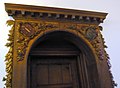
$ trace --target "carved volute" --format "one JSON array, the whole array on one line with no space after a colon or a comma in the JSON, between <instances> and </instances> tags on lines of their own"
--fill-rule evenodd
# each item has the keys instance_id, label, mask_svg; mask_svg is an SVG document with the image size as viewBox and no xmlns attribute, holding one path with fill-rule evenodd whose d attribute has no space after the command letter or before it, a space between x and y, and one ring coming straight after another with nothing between
<instances>
[{"instance_id":1,"label":"carved volute","mask_svg":"<svg viewBox=\"0 0 120 88\"><path fill-rule=\"evenodd\" d=\"M115 85L110 69L109 57L105 50L108 47L103 43L105 43L104 39L101 34L102 28L102 27L98 25L103 22L106 17L107 13L97 12L78 10L69 9L57 8L50 7L34 6L24 5L14 4L10 4L6 3L5 5L5 9L9 16L13 17L14 20L8 20L7 23L10 27L12 24L12 27L8 36L9 36L8 40L9 42L5 45L10 48L9 52L6 55L6 70L7 74L5 78L4 78L6 82L6 88L29 88L28 86L27 75L27 71L28 67L27 67L29 55L33 46L35 42L41 38L42 36L46 36L51 33L58 32L67 32L65 33L71 34L77 37L76 40L71 38L69 39L68 37L68 40L75 42L76 46L77 46L77 41L81 40L82 41L81 46L78 41L78 43L81 48L81 49L81 53L83 49L83 53L86 55L86 59L89 55L89 52L93 54L94 60L96 70L97 73L91 72L90 72L93 77L94 73L98 75L98 80L97 77L95 78L97 82L96 82L95 86L100 86L97 88L113 88ZM91 83L86 88L91 88L95 85ZM89 71L92 70L92 66L94 66L94 65L90 65L91 67L88 67ZM86 47L90 47L87 50ZM86 87L84 86L81 88L85 88ZM67 34L65 35L67 39ZM82 45L83 43L83 47L81 47ZM89 83L90 79L88 82ZM81 84L82 85L85 83Z\"/></svg>"}]
</instances>

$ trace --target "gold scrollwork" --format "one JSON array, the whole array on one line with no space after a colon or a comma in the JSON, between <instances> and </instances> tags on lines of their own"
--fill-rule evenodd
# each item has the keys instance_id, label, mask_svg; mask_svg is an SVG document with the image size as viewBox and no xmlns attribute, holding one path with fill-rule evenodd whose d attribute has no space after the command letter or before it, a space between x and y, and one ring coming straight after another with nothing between
<instances>
[{"instance_id":1,"label":"gold scrollwork","mask_svg":"<svg viewBox=\"0 0 120 88\"><path fill-rule=\"evenodd\" d=\"M18 30L19 30L20 34L18 41L17 39L18 45L17 51L18 55L17 57L19 62L20 61L23 60L25 55L27 46L30 40L36 36L42 31L49 29L50 31L50 29L63 28L73 30L75 30L82 34L91 44L95 50L98 57L98 58L103 59L104 57L104 52L106 52L102 49L105 48L102 46L106 46L102 43L101 38L102 40L101 36L97 36L100 35L98 31L101 30L101 27L100 27L93 25L82 25L79 27L77 27L77 24L71 24L70 26L70 23L60 23L60 27L58 23L46 22L37 22L39 23L35 22L37 23L33 22L20 22L19 25L20 26ZM24 29L21 29L22 28Z\"/></svg>"},{"instance_id":2,"label":"gold scrollwork","mask_svg":"<svg viewBox=\"0 0 120 88\"><path fill-rule=\"evenodd\" d=\"M48 22L43 22L37 23L31 22L27 23L29 22L21 22L17 25L19 25L18 29L20 34L19 37L19 39L17 41L18 45L17 52L18 56L17 57L18 61L19 61L23 60L25 55L27 46L30 40L34 38L36 36L42 31L49 29L53 29L58 28L58 25L54 23Z\"/></svg>"},{"instance_id":3,"label":"gold scrollwork","mask_svg":"<svg viewBox=\"0 0 120 88\"><path fill-rule=\"evenodd\" d=\"M99 58L101 57L104 58L101 56L103 52L100 46L100 42L99 44L100 40L98 38L98 31L97 26L93 26L89 25L86 26L82 25L78 28L76 24L71 24L70 26L70 23L65 23L67 24L60 23L60 27L59 24L50 22L38 22L40 23L31 22L27 23L29 22L20 22L19 24L20 26L18 30L19 30L20 34L18 41L17 39L18 45L17 51L18 55L17 57L19 62L20 61L23 60L25 55L27 46L30 40L36 36L42 31L49 29L50 31L50 29L63 28L73 30L75 30L82 34L87 40L91 42L91 43L95 49L96 53ZM24 32L25 29L28 33ZM21 29L23 27L25 28ZM25 27L26 26L26 29Z\"/></svg>"}]
</instances>

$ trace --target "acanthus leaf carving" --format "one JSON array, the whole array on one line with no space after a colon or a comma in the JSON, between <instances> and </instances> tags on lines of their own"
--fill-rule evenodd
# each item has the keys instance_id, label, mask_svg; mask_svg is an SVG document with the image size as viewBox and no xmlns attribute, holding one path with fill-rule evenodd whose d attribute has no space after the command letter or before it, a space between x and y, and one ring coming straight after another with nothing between
<instances>
[{"instance_id":1,"label":"acanthus leaf carving","mask_svg":"<svg viewBox=\"0 0 120 88\"><path fill-rule=\"evenodd\" d=\"M77 29L76 25L71 25L67 27L68 29L75 30Z\"/></svg>"},{"instance_id":2,"label":"acanthus leaf carving","mask_svg":"<svg viewBox=\"0 0 120 88\"><path fill-rule=\"evenodd\" d=\"M103 46L104 50L103 48L105 57L106 61L107 59L107 64L109 69L109 73L111 77L112 81L112 87L114 88L115 85L117 88L117 84L114 80L114 78L111 71L111 66L109 54L108 55L105 49L106 48L108 48L106 44L105 46L105 41L100 31L100 34ZM99 29L102 31L103 28L100 26L99 25Z\"/></svg>"},{"instance_id":3,"label":"acanthus leaf carving","mask_svg":"<svg viewBox=\"0 0 120 88\"><path fill-rule=\"evenodd\" d=\"M83 26L85 25L81 26L79 30L82 35L90 42L94 49L98 58L101 60L105 59L104 58L104 45L102 41L101 40L101 35L99 31L100 30L102 29L99 29L103 27L101 27L92 25L86 26L87 25Z\"/></svg>"},{"instance_id":4,"label":"acanthus leaf carving","mask_svg":"<svg viewBox=\"0 0 120 88\"><path fill-rule=\"evenodd\" d=\"M47 29L60 28L59 26L50 22L46 23L47 22L37 22L39 23L35 22L37 23L33 22L21 22L19 23L19 27L18 29L20 33L19 39L17 40L18 44L18 50L17 48L18 56L18 61L19 61L23 60L24 56L25 55L27 46L30 40L34 38L36 36L42 31L47 30ZM104 47L101 47L102 45L101 41L99 40L102 40L98 38L101 37L97 35L99 35L98 30L102 30L102 27L100 27L93 25L82 25L79 27L78 28L76 24L71 24L71 25L67 23L68 24L64 24L60 25L65 27L64 28L72 30L75 30L82 34L91 44L94 48L98 57L98 58L102 59L104 58L103 54L104 52L102 48ZM24 32L24 31L25 30L29 33ZM24 30L21 30L22 27Z\"/></svg>"},{"instance_id":5,"label":"acanthus leaf carving","mask_svg":"<svg viewBox=\"0 0 120 88\"><path fill-rule=\"evenodd\" d=\"M15 24L13 23L16 23L12 20L9 20L6 22L8 26L12 26L11 30L9 32L8 37L9 35L8 42L9 40L8 44L7 42L5 46L10 47L9 51L8 52L5 57L7 58L5 60L6 64L6 73L7 71L6 77L3 78L3 81L6 81L5 86L6 84L6 88L12 88L12 72L13 58L13 47L14 33L14 28Z\"/></svg>"},{"instance_id":6,"label":"acanthus leaf carving","mask_svg":"<svg viewBox=\"0 0 120 88\"><path fill-rule=\"evenodd\" d=\"M55 28L61 28L57 25L52 23L47 22L49 23L43 22L37 23L31 22L27 23L29 22L20 22L19 25L18 29L20 33L19 39L17 40L18 44L18 50L17 48L18 58L17 56L18 60L19 61L23 60L24 56L26 52L27 44L28 46L29 41L39 34L40 32L48 29L53 29L53 28L57 29ZM96 26L90 26L92 25L88 26L82 26L79 28L77 28L76 24L62 24L61 26L65 25L64 26L65 29L75 30L82 34L88 41L92 41L95 40L98 35L97 28ZM98 51L100 52L96 55L100 56L102 53L101 51L97 50L97 49L96 47L96 51ZM93 44L93 45L97 46L94 44ZM22 28L24 29L21 29Z\"/></svg>"},{"instance_id":7,"label":"acanthus leaf carving","mask_svg":"<svg viewBox=\"0 0 120 88\"><path fill-rule=\"evenodd\" d=\"M17 41L18 45L17 52L18 55L17 56L18 61L22 61L23 60L26 53L26 50L27 46L31 39L32 39L36 36L42 31L49 29L58 28L58 25L56 24L51 23L47 22L49 23L42 22L38 23L31 22L27 23L29 22L20 22L19 24L18 22L18 27L17 27L19 31L20 34L18 40Z\"/></svg>"},{"instance_id":8,"label":"acanthus leaf carving","mask_svg":"<svg viewBox=\"0 0 120 88\"><path fill-rule=\"evenodd\" d=\"M27 44L28 46L29 41L39 34L40 32L48 29L59 28L61 28L57 25L49 22L48 23L44 22L37 22L39 23L29 22L30 23L26 22L20 22L19 25L18 29L20 33L19 39L17 40L18 44L18 50L17 48L18 58L17 56L18 60L19 61L23 60L24 56L26 52ZM100 58L101 60L105 58L104 57L103 53L104 53L102 44L99 38L101 37L97 35L99 35L98 30L102 30L102 27L100 27L93 25L82 25L79 27L78 28L76 24L69 25L71 24L63 24L64 26L64 28L72 30L75 30L82 34L91 44L94 48L99 59ZM24 31L20 29L23 28L25 29L23 30L27 30L28 33L30 32L30 34L27 34L26 32L21 32ZM106 46L104 45L104 47L108 47Z\"/></svg>"},{"instance_id":9,"label":"acanthus leaf carving","mask_svg":"<svg viewBox=\"0 0 120 88\"><path fill-rule=\"evenodd\" d=\"M91 41L95 39L98 35L98 31L97 33L96 28L97 30L96 26L82 26L81 29L81 31L87 39Z\"/></svg>"},{"instance_id":10,"label":"acanthus leaf carving","mask_svg":"<svg viewBox=\"0 0 120 88\"><path fill-rule=\"evenodd\" d=\"M14 22L13 20L9 20L6 22L7 26L11 26L15 23Z\"/></svg>"}]
</instances>

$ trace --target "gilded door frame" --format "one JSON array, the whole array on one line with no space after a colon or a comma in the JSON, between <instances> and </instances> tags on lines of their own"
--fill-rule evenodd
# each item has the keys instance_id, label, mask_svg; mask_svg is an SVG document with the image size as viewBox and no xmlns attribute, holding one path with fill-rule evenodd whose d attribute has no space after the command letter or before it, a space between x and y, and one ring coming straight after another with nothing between
<instances>
[{"instance_id":1,"label":"gilded door frame","mask_svg":"<svg viewBox=\"0 0 120 88\"><path fill-rule=\"evenodd\" d=\"M10 47L10 50L7 55L10 53L13 58L14 59L10 58L12 61L10 65L9 65L11 68L11 72L7 72L10 77L11 75L11 78L7 78L8 80L12 80L6 82L14 88L26 88L27 86L27 59L29 55L29 53L35 41L36 41L43 36L56 31L62 31L70 34L79 39L77 40L72 39L73 43L75 41L76 46L79 46L77 47L82 49L81 50L89 59L89 56L91 56L95 62L97 70L99 80L97 80L100 85L99 87L102 88L103 83L104 84L101 80L103 80L103 78L101 72L97 69L102 69L100 66L100 64L101 60L106 59L108 58L107 54L104 49L104 45L101 33L100 32L101 27L100 27L96 25L82 24L78 24L74 23L74 24L66 22L57 22L33 21L25 21L21 20L11 21L11 20L7 22L9 23L7 24L12 23L13 27L10 32L10 36L9 41L12 43L7 43L6 47L7 46ZM28 34L24 34L24 32L22 32L20 28L23 26L27 25L26 24L32 27L35 31L30 34L30 37ZM103 53L101 57L101 51ZM84 46L82 47L80 47L80 45ZM87 53L88 51L89 53L89 54ZM7 59L9 59L8 56ZM8 62L10 61L8 60L7 60ZM11 38L12 36L12 40ZM81 42L82 44L80 44ZM99 50L100 52L98 52ZM18 79L19 77L19 81ZM36 25L38 26L35 26ZM39 28L41 29L38 29Z\"/></svg>"}]
</instances>

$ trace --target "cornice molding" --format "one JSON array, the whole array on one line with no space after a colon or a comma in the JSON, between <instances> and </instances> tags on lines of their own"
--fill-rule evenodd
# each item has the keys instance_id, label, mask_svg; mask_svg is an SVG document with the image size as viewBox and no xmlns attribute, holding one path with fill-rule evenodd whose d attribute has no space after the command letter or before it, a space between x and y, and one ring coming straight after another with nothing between
<instances>
[{"instance_id":1,"label":"cornice molding","mask_svg":"<svg viewBox=\"0 0 120 88\"><path fill-rule=\"evenodd\" d=\"M45 17L50 19L50 18L54 19L52 18L58 19L71 20L78 21L78 22L82 20L82 21L87 22L91 22L91 23L95 22L98 23L102 23L105 18L106 18L107 14L108 13L99 12L89 11L81 10L77 10L71 9L61 8L49 7L39 6L27 5L15 4L5 3L5 9L9 16L12 16L14 18L19 18L17 17L18 13L20 16L21 14L23 18L24 16L28 15L32 17L40 17L38 18L43 17L41 18Z\"/></svg>"}]
</instances>

